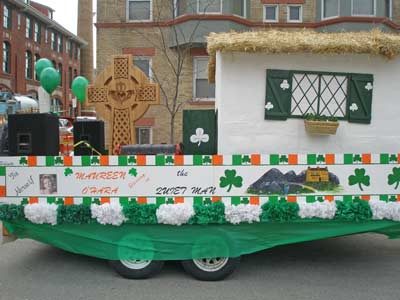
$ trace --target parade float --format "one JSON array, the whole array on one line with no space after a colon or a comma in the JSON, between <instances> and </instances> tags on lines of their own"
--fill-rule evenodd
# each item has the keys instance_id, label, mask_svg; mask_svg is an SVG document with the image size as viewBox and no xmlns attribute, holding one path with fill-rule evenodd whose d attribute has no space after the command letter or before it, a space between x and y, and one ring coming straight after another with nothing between
<instances>
[{"instance_id":1,"label":"parade float","mask_svg":"<svg viewBox=\"0 0 400 300\"><path fill-rule=\"evenodd\" d=\"M193 132L184 135L185 142L198 152L192 155L160 154L156 155L18 156L1 158L0 177L0 218L5 226L4 233L20 238L30 238L75 253L107 259L119 274L129 278L147 278L159 272L165 260L180 260L186 271L201 280L220 280L232 273L242 256L280 245L367 232L384 234L391 238L400 237L400 133L396 127L400 108L398 102L400 75L400 36L380 32L327 34L304 31L288 32L263 31L257 32L212 34L208 39L208 51L210 55L209 79L216 82L216 127L210 131L201 119L189 122ZM160 100L157 84L153 84L131 62L132 57L118 56L87 90L87 102L96 105L97 112L110 123L110 154L121 144L134 144L133 121L141 117L150 105L157 105ZM201 150L217 137L218 153L205 153Z\"/></svg>"}]
</instances>

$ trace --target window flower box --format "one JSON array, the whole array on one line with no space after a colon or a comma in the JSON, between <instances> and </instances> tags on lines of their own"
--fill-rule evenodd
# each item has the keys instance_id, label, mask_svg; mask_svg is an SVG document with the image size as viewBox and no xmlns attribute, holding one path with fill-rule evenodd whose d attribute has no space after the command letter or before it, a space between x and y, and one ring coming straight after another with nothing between
<instances>
[{"instance_id":1,"label":"window flower box","mask_svg":"<svg viewBox=\"0 0 400 300\"><path fill-rule=\"evenodd\" d=\"M334 135L336 134L339 123L336 118L322 116L310 115L306 115L304 121L306 131L310 134L317 135Z\"/></svg>"}]
</instances>

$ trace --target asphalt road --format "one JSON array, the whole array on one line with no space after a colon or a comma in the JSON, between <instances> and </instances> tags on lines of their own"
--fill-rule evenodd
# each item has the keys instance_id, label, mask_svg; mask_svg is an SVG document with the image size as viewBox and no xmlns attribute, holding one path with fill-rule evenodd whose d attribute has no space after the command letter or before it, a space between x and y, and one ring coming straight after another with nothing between
<instances>
[{"instance_id":1,"label":"asphalt road","mask_svg":"<svg viewBox=\"0 0 400 300\"><path fill-rule=\"evenodd\" d=\"M178 262L168 262L157 277L147 280L134 281L121 278L109 267L106 261L94 258L72 254L29 240L20 240L0 247L0 299L18 300L97 299L128 299L132 300L151 299L164 300L219 299L236 300L259 299L278 300L295 299L341 299L362 300L375 299L384 300L389 299L400 300L400 240L389 240L383 236L371 234L363 234L278 247L265 251L243 257L241 264L232 276L221 282L199 282L185 274Z\"/></svg>"}]
</instances>

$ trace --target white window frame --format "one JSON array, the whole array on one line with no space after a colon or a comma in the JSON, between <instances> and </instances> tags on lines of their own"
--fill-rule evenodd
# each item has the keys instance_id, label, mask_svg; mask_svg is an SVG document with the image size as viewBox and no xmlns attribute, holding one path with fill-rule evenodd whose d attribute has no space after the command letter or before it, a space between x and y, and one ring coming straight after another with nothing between
<instances>
[{"instance_id":1,"label":"white window frame","mask_svg":"<svg viewBox=\"0 0 400 300\"><path fill-rule=\"evenodd\" d=\"M215 15L222 14L223 8L223 0L208 0L211 1L220 1L220 11L218 12L206 12L200 11L200 1L202 0L197 0L197 14L202 14L213 15L213 14Z\"/></svg>"},{"instance_id":2,"label":"white window frame","mask_svg":"<svg viewBox=\"0 0 400 300\"><path fill-rule=\"evenodd\" d=\"M374 17L376 16L377 6L376 0L373 0L374 10L373 14L355 14L354 11L354 0L351 0L351 16L362 17Z\"/></svg>"},{"instance_id":3,"label":"white window frame","mask_svg":"<svg viewBox=\"0 0 400 300\"><path fill-rule=\"evenodd\" d=\"M393 17L393 0L389 0L389 16L386 17L389 18L391 21Z\"/></svg>"},{"instance_id":4,"label":"white window frame","mask_svg":"<svg viewBox=\"0 0 400 300\"><path fill-rule=\"evenodd\" d=\"M238 15L236 14L232 14L235 16L242 18L247 18L247 1L249 0L242 0L244 5L244 7L243 16ZM180 15L178 17L178 0L174 0L174 18L175 18L179 17L183 15ZM221 2L222 7L221 8L221 13L206 13L209 14L224 14L222 13L223 9L223 0ZM199 4L198 0L197 1L197 14L199 9Z\"/></svg>"},{"instance_id":5,"label":"white window frame","mask_svg":"<svg viewBox=\"0 0 400 300\"><path fill-rule=\"evenodd\" d=\"M340 0L337 0L338 4L338 8L337 15L329 17L324 17L324 12L325 0L322 0L321 3L321 20L327 20L337 18L340 16Z\"/></svg>"},{"instance_id":6,"label":"white window frame","mask_svg":"<svg viewBox=\"0 0 400 300\"><path fill-rule=\"evenodd\" d=\"M267 4L263 5L263 21L266 22L275 22L275 23L279 22L279 4ZM275 18L274 20L268 19L267 21L266 16L266 8L269 7L276 7L275 14Z\"/></svg>"},{"instance_id":7,"label":"white window frame","mask_svg":"<svg viewBox=\"0 0 400 300\"><path fill-rule=\"evenodd\" d=\"M126 0L126 18L127 22L152 22L153 20L153 0ZM132 2L139 2L142 1L146 1L150 2L150 15L149 19L137 20L131 20L129 17L129 3Z\"/></svg>"},{"instance_id":8,"label":"white window frame","mask_svg":"<svg viewBox=\"0 0 400 300\"><path fill-rule=\"evenodd\" d=\"M135 56L134 59L134 61L139 60L148 60L149 62L149 77L150 81L153 81L153 77L152 62L152 57L146 56ZM135 64L134 66L136 66Z\"/></svg>"},{"instance_id":9,"label":"white window frame","mask_svg":"<svg viewBox=\"0 0 400 300\"><path fill-rule=\"evenodd\" d=\"M210 57L208 56L193 56L193 73L192 78L193 76L193 83L192 81L193 87L193 100L197 100L197 101L201 100L208 101L215 101L215 95L211 98L212 97L207 98L199 97L196 96L196 88L197 70L198 66L197 61L201 60L205 60L209 61Z\"/></svg>"},{"instance_id":10,"label":"white window frame","mask_svg":"<svg viewBox=\"0 0 400 300\"><path fill-rule=\"evenodd\" d=\"M292 5L287 5L287 22L294 23L302 23L303 21L303 6L301 5L294 4ZM290 8L292 7L298 7L300 8L299 13L299 20L291 20L290 17Z\"/></svg>"},{"instance_id":11,"label":"white window frame","mask_svg":"<svg viewBox=\"0 0 400 300\"><path fill-rule=\"evenodd\" d=\"M153 132L152 127L144 126L138 126L136 127L135 125L135 129L138 129L140 132L140 129L149 129L150 133L149 136L149 141L151 145L153 142ZM135 137L137 138L135 139L139 140L139 143L137 144L141 144L140 137L140 135ZM136 135L136 132L135 133Z\"/></svg>"}]
</instances>

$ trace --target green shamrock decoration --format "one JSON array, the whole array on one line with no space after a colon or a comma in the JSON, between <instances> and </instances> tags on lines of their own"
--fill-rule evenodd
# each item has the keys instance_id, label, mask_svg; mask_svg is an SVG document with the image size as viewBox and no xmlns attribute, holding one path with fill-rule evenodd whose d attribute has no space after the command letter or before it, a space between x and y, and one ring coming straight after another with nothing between
<instances>
[{"instance_id":1,"label":"green shamrock decoration","mask_svg":"<svg viewBox=\"0 0 400 300\"><path fill-rule=\"evenodd\" d=\"M96 165L100 164L99 158L97 156L93 156L91 159L91 164Z\"/></svg>"},{"instance_id":2,"label":"green shamrock decoration","mask_svg":"<svg viewBox=\"0 0 400 300\"><path fill-rule=\"evenodd\" d=\"M250 203L249 198L245 197L243 199L242 197L241 204L249 204Z\"/></svg>"},{"instance_id":3,"label":"green shamrock decoration","mask_svg":"<svg viewBox=\"0 0 400 300\"><path fill-rule=\"evenodd\" d=\"M128 160L128 164L136 164L137 162L136 157L134 156L129 156Z\"/></svg>"},{"instance_id":4,"label":"green shamrock decoration","mask_svg":"<svg viewBox=\"0 0 400 300\"><path fill-rule=\"evenodd\" d=\"M64 203L64 199L62 198L56 198L58 199L54 202L58 205L63 205Z\"/></svg>"},{"instance_id":5,"label":"green shamrock decoration","mask_svg":"<svg viewBox=\"0 0 400 300\"><path fill-rule=\"evenodd\" d=\"M397 202L398 200L397 201L397 196L393 195L391 197L390 195L389 201L392 202Z\"/></svg>"},{"instance_id":6,"label":"green shamrock decoration","mask_svg":"<svg viewBox=\"0 0 400 300\"><path fill-rule=\"evenodd\" d=\"M320 196L319 197L318 196L316 200L319 202L324 202L324 198Z\"/></svg>"},{"instance_id":7,"label":"green shamrock decoration","mask_svg":"<svg viewBox=\"0 0 400 300\"><path fill-rule=\"evenodd\" d=\"M132 168L129 170L129 174L132 176L136 177L137 176L137 172L136 168Z\"/></svg>"},{"instance_id":8,"label":"green shamrock decoration","mask_svg":"<svg viewBox=\"0 0 400 300\"><path fill-rule=\"evenodd\" d=\"M212 162L212 161L210 157L211 156L204 156L203 160L203 164L211 164Z\"/></svg>"},{"instance_id":9,"label":"green shamrock decoration","mask_svg":"<svg viewBox=\"0 0 400 300\"><path fill-rule=\"evenodd\" d=\"M358 184L359 187L362 192L363 190L362 185L369 186L370 186L370 176L366 175L366 170L363 168L356 168L355 171L355 175L350 175L348 179L348 182L350 186Z\"/></svg>"},{"instance_id":10,"label":"green shamrock decoration","mask_svg":"<svg viewBox=\"0 0 400 300\"><path fill-rule=\"evenodd\" d=\"M64 175L67 176L72 175L73 174L73 170L70 168L66 168L64 171Z\"/></svg>"},{"instance_id":11,"label":"green shamrock decoration","mask_svg":"<svg viewBox=\"0 0 400 300\"><path fill-rule=\"evenodd\" d=\"M56 202L56 198L52 197L48 197L50 198L47 198L47 203L50 204L55 204Z\"/></svg>"},{"instance_id":12,"label":"green shamrock decoration","mask_svg":"<svg viewBox=\"0 0 400 300\"><path fill-rule=\"evenodd\" d=\"M56 165L63 165L63 159L60 157L56 157L54 163Z\"/></svg>"},{"instance_id":13,"label":"green shamrock decoration","mask_svg":"<svg viewBox=\"0 0 400 300\"><path fill-rule=\"evenodd\" d=\"M389 174L388 177L388 184L391 185L396 184L394 188L397 189L399 187L400 181L400 168L394 167L392 170L392 174Z\"/></svg>"},{"instance_id":14,"label":"green shamrock decoration","mask_svg":"<svg viewBox=\"0 0 400 300\"><path fill-rule=\"evenodd\" d=\"M281 157L280 155L280 159L279 162L282 163L288 163L288 157L286 155L282 155Z\"/></svg>"},{"instance_id":15,"label":"green shamrock decoration","mask_svg":"<svg viewBox=\"0 0 400 300\"><path fill-rule=\"evenodd\" d=\"M100 205L100 199L98 198L94 198L93 200L93 204L95 204Z\"/></svg>"},{"instance_id":16,"label":"green shamrock decoration","mask_svg":"<svg viewBox=\"0 0 400 300\"><path fill-rule=\"evenodd\" d=\"M242 183L243 179L241 176L236 176L236 170L225 170L225 177L220 177L220 185L218 185L222 188L228 187L228 188L227 192L231 192L232 186L238 187L236 188L242 187Z\"/></svg>"},{"instance_id":17,"label":"green shamrock decoration","mask_svg":"<svg viewBox=\"0 0 400 300\"><path fill-rule=\"evenodd\" d=\"M26 157L21 157L19 161L19 164L22 165L27 165L28 163Z\"/></svg>"},{"instance_id":18,"label":"green shamrock decoration","mask_svg":"<svg viewBox=\"0 0 400 300\"><path fill-rule=\"evenodd\" d=\"M168 164L174 164L174 160L172 156L167 156L165 160L165 163Z\"/></svg>"},{"instance_id":19,"label":"green shamrock decoration","mask_svg":"<svg viewBox=\"0 0 400 300\"><path fill-rule=\"evenodd\" d=\"M325 159L324 155L318 155L317 158L317 162L320 163L325 163Z\"/></svg>"},{"instance_id":20,"label":"green shamrock decoration","mask_svg":"<svg viewBox=\"0 0 400 300\"><path fill-rule=\"evenodd\" d=\"M130 204L137 204L137 199L135 198L130 198L128 202Z\"/></svg>"},{"instance_id":21,"label":"green shamrock decoration","mask_svg":"<svg viewBox=\"0 0 400 300\"><path fill-rule=\"evenodd\" d=\"M172 198L167 198L167 199L166 203L169 204L174 204L174 199Z\"/></svg>"},{"instance_id":22,"label":"green shamrock decoration","mask_svg":"<svg viewBox=\"0 0 400 300\"><path fill-rule=\"evenodd\" d=\"M360 155L359 154L355 154L357 155L354 155L353 160L355 162L362 162L362 159Z\"/></svg>"},{"instance_id":23,"label":"green shamrock decoration","mask_svg":"<svg viewBox=\"0 0 400 300\"><path fill-rule=\"evenodd\" d=\"M389 159L391 163L397 162L398 161L397 156L398 155L393 154L389 156L391 157Z\"/></svg>"},{"instance_id":24,"label":"green shamrock decoration","mask_svg":"<svg viewBox=\"0 0 400 300\"><path fill-rule=\"evenodd\" d=\"M204 205L211 205L212 203L212 199L208 197L204 199Z\"/></svg>"},{"instance_id":25,"label":"green shamrock decoration","mask_svg":"<svg viewBox=\"0 0 400 300\"><path fill-rule=\"evenodd\" d=\"M242 159L242 163L245 164L250 164L251 162L250 157L248 155L244 155Z\"/></svg>"},{"instance_id":26,"label":"green shamrock decoration","mask_svg":"<svg viewBox=\"0 0 400 300\"><path fill-rule=\"evenodd\" d=\"M21 205L28 205L29 203L28 198L23 198L22 202L21 200Z\"/></svg>"}]
</instances>

